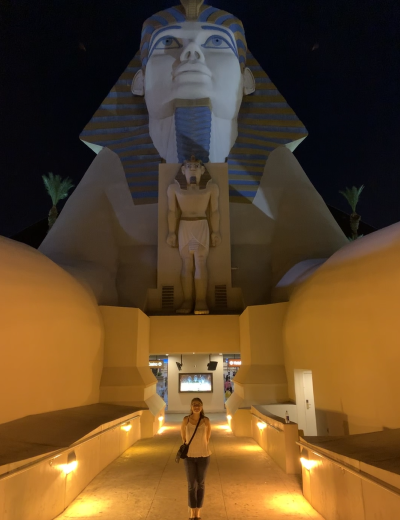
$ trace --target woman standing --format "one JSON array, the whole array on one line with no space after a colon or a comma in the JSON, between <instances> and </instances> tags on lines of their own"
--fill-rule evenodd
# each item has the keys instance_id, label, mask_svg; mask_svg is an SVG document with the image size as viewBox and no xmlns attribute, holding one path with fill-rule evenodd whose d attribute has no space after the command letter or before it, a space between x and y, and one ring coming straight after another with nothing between
<instances>
[{"instance_id":1,"label":"woman standing","mask_svg":"<svg viewBox=\"0 0 400 520\"><path fill-rule=\"evenodd\" d=\"M211 434L211 427L209 419L204 415L203 404L200 398L194 398L191 402L191 414L183 419L181 427L181 435L184 443L189 443L199 422L196 433L189 447L188 455L184 462L188 485L188 502L190 519L200 519L201 509L204 501L205 485L205 479L210 460L211 452L209 448L209 441Z\"/></svg>"}]
</instances>

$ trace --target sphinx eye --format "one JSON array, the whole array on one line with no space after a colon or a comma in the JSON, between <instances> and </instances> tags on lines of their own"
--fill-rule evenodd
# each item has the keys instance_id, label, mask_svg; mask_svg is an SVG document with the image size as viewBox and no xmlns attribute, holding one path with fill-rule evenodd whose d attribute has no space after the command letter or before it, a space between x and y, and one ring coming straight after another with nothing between
<instances>
[{"instance_id":1,"label":"sphinx eye","mask_svg":"<svg viewBox=\"0 0 400 520\"><path fill-rule=\"evenodd\" d=\"M212 35L214 36L210 36L202 46L202 47L207 48L212 48L225 49L232 48L231 44L224 38L219 35Z\"/></svg>"},{"instance_id":2,"label":"sphinx eye","mask_svg":"<svg viewBox=\"0 0 400 520\"><path fill-rule=\"evenodd\" d=\"M171 36L164 36L157 41L154 47L154 49L176 49L182 47L182 46L177 39Z\"/></svg>"}]
</instances>

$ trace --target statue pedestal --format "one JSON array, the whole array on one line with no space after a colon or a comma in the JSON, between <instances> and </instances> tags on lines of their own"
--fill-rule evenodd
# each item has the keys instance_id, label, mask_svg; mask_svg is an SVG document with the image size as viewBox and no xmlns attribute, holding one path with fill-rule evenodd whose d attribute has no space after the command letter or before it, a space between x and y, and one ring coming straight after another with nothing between
<instances>
[{"instance_id":1,"label":"statue pedestal","mask_svg":"<svg viewBox=\"0 0 400 520\"><path fill-rule=\"evenodd\" d=\"M142 409L141 418L141 438L153 436L159 429L159 422L158 417L164 416L165 403L156 392L157 380L149 367L149 347L150 319L138 309L101 306L100 310L104 321L105 334L104 345L104 361L100 387L100 395L99 402L133 406Z\"/></svg>"},{"instance_id":2,"label":"statue pedestal","mask_svg":"<svg viewBox=\"0 0 400 520\"><path fill-rule=\"evenodd\" d=\"M243 308L241 288L232 288L231 275L231 254L228 175L228 165L224 163L208 163L206 167L210 174L213 181L219 188L219 203L221 244L216 247L210 247L207 263L208 278L207 302L211 312L218 313L237 311L241 312ZM169 185L173 183L177 173L182 166L179 164L160 164L159 169L158 231L158 252L157 289L149 289L146 308L147 313L173 313L182 305L183 297L180 275L182 266L182 262L178 248L171 248L166 241L168 234L168 210L167 189Z\"/></svg>"}]
</instances>

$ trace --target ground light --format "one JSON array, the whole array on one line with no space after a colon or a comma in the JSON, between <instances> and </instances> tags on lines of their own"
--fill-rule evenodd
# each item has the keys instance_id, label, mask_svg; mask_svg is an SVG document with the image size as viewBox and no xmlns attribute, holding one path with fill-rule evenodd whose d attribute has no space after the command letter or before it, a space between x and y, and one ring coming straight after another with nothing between
<instances>
[{"instance_id":1,"label":"ground light","mask_svg":"<svg viewBox=\"0 0 400 520\"><path fill-rule=\"evenodd\" d=\"M127 432L131 431L132 425L129 420L128 422L126 422L121 425L121 429Z\"/></svg>"},{"instance_id":2,"label":"ground light","mask_svg":"<svg viewBox=\"0 0 400 520\"><path fill-rule=\"evenodd\" d=\"M258 424L257 425L260 431L262 431L267 427L267 423L263 422L265 421L260 421L256 423Z\"/></svg>"},{"instance_id":3,"label":"ground light","mask_svg":"<svg viewBox=\"0 0 400 520\"><path fill-rule=\"evenodd\" d=\"M300 461L303 467L309 471L314 467L318 465L318 462L316 461L310 460L303 457L302 458L301 456Z\"/></svg>"},{"instance_id":4,"label":"ground light","mask_svg":"<svg viewBox=\"0 0 400 520\"><path fill-rule=\"evenodd\" d=\"M73 451L68 454L67 460L67 464L64 464L60 465L61 469L63 470L66 475L70 473L76 469L78 465L78 463L76 459L76 455L74 451Z\"/></svg>"}]
</instances>

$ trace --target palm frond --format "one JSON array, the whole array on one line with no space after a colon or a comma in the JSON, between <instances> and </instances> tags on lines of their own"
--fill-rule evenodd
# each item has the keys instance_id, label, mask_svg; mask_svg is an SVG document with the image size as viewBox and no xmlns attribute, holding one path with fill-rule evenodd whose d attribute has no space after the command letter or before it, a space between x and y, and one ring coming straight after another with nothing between
<instances>
[{"instance_id":1,"label":"palm frond","mask_svg":"<svg viewBox=\"0 0 400 520\"><path fill-rule=\"evenodd\" d=\"M359 201L359 199L360 195L364 188L364 185L361 185L359 189L354 186L350 189L351 188L346 187L345 191L339 191L346 199L351 207L353 213L356 213L356 207Z\"/></svg>"},{"instance_id":2,"label":"palm frond","mask_svg":"<svg viewBox=\"0 0 400 520\"><path fill-rule=\"evenodd\" d=\"M51 198L53 205L56 206L58 202L68 196L68 191L74 186L71 179L68 176L66 179L62 179L58 174L54 176L51 171L48 176L44 175L42 177L45 187L48 193Z\"/></svg>"}]
</instances>

